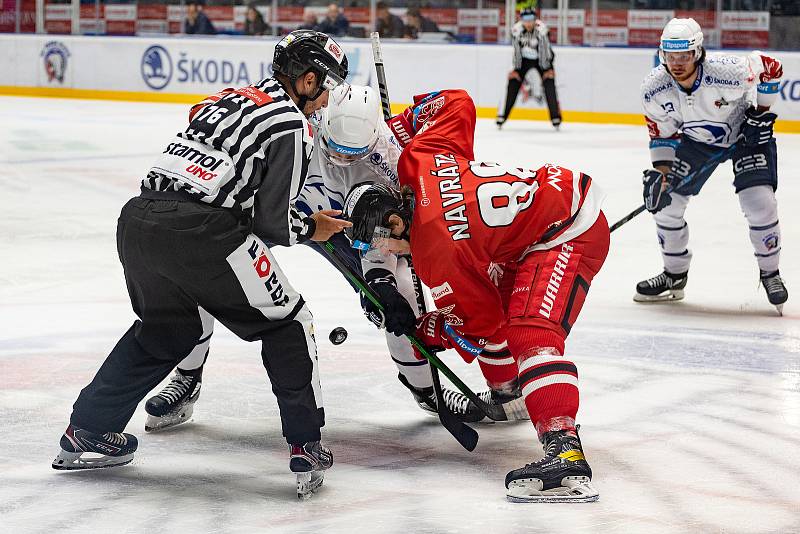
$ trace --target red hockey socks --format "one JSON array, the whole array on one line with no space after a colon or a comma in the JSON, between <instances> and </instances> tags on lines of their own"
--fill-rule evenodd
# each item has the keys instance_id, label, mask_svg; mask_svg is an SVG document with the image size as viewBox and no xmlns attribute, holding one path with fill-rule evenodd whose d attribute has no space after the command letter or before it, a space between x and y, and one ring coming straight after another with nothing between
<instances>
[{"instance_id":1,"label":"red hockey socks","mask_svg":"<svg viewBox=\"0 0 800 534\"><path fill-rule=\"evenodd\" d=\"M519 369L519 383L528 411L540 437L547 431L574 429L574 422L579 404L579 395L577 369L574 363L561 356L562 338L553 332L542 329L526 327L511 327L509 331L509 348L517 357Z\"/></svg>"}]
</instances>

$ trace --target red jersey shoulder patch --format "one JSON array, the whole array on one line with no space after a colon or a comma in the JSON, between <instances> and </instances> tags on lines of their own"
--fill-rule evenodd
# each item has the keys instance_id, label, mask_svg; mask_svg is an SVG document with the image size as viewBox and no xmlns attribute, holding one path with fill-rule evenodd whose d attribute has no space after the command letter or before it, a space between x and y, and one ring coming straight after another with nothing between
<instances>
[{"instance_id":1,"label":"red jersey shoulder patch","mask_svg":"<svg viewBox=\"0 0 800 534\"><path fill-rule=\"evenodd\" d=\"M256 88L251 86L245 86L247 87L239 88L233 92L237 94L246 97L260 107L273 101L273 98L267 94Z\"/></svg>"}]
</instances>

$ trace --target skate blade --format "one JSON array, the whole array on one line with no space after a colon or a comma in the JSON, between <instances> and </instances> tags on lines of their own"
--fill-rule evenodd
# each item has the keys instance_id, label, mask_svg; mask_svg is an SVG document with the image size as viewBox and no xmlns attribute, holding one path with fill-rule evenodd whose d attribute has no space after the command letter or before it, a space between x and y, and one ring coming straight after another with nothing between
<instances>
[{"instance_id":1,"label":"skate blade","mask_svg":"<svg viewBox=\"0 0 800 534\"><path fill-rule=\"evenodd\" d=\"M779 316L783 316L783 304L777 304L779 305L775 305L775 307L777 311Z\"/></svg>"},{"instance_id":2,"label":"skate blade","mask_svg":"<svg viewBox=\"0 0 800 534\"><path fill-rule=\"evenodd\" d=\"M530 416L525 403L524 396L509 402L502 404L503 409L506 415L507 421L523 421L530 420Z\"/></svg>"},{"instance_id":3,"label":"skate blade","mask_svg":"<svg viewBox=\"0 0 800 534\"><path fill-rule=\"evenodd\" d=\"M599 500L599 494L588 477L565 477L562 481L562 487L543 491L539 489L541 482L537 479L524 479L511 482L507 492L507 501L521 503L572 503L593 502Z\"/></svg>"},{"instance_id":4,"label":"skate blade","mask_svg":"<svg viewBox=\"0 0 800 534\"><path fill-rule=\"evenodd\" d=\"M106 468L125 465L133 461L134 453L118 457L106 456L99 456L95 457L91 456L85 457L81 455L93 453L75 453L62 450L52 462L52 468L58 470L76 470Z\"/></svg>"},{"instance_id":5,"label":"skate blade","mask_svg":"<svg viewBox=\"0 0 800 534\"><path fill-rule=\"evenodd\" d=\"M322 471L309 471L311 472L297 473L297 493L298 499L305 500L309 499L312 495L314 491L318 489L323 484L324 472Z\"/></svg>"},{"instance_id":6,"label":"skate blade","mask_svg":"<svg viewBox=\"0 0 800 534\"><path fill-rule=\"evenodd\" d=\"M684 290L669 290L668 292L653 296L638 294L637 292L632 299L636 302L644 303L663 302L681 300L684 298Z\"/></svg>"},{"instance_id":7,"label":"skate blade","mask_svg":"<svg viewBox=\"0 0 800 534\"><path fill-rule=\"evenodd\" d=\"M179 410L173 413L167 414L163 416L155 416L148 414L145 424L145 432L158 432L190 421L193 413L193 403L184 406Z\"/></svg>"}]
</instances>

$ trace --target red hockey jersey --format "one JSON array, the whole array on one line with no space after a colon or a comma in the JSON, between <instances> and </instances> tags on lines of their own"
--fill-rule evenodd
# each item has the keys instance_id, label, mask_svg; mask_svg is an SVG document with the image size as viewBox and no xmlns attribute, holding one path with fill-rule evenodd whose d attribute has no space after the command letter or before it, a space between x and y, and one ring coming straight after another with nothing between
<instances>
[{"instance_id":1,"label":"red hockey jersey","mask_svg":"<svg viewBox=\"0 0 800 534\"><path fill-rule=\"evenodd\" d=\"M449 324L474 341L502 343L506 336L501 332L506 320L500 295L488 272L491 264L517 261L530 251L554 248L578 236L590 228L599 217L602 194L586 174L549 164L535 170L474 161L473 140L476 108L468 94L461 90L448 90L416 98L407 125L417 133L403 151L397 167L401 185L412 186L415 196L415 207L411 229L411 253L418 275L431 290L438 309L447 314Z\"/></svg>"}]
</instances>

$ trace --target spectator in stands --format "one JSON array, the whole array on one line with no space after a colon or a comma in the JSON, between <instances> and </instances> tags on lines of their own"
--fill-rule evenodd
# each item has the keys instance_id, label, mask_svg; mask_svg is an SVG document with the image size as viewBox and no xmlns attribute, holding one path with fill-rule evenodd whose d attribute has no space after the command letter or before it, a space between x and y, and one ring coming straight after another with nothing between
<instances>
[{"instance_id":1,"label":"spectator in stands","mask_svg":"<svg viewBox=\"0 0 800 534\"><path fill-rule=\"evenodd\" d=\"M210 35L218 33L210 20L203 11L204 0L194 0L187 3L187 17L184 26L185 34Z\"/></svg>"},{"instance_id":2,"label":"spectator in stands","mask_svg":"<svg viewBox=\"0 0 800 534\"><path fill-rule=\"evenodd\" d=\"M318 25L315 29L320 32L333 36L345 36L347 33L350 25L349 21L344 15L336 3L329 4L326 16Z\"/></svg>"},{"instance_id":3,"label":"spectator in stands","mask_svg":"<svg viewBox=\"0 0 800 534\"><path fill-rule=\"evenodd\" d=\"M376 30L382 38L401 38L405 36L405 25L400 17L391 13L387 5L383 0L376 3Z\"/></svg>"},{"instance_id":4,"label":"spectator in stands","mask_svg":"<svg viewBox=\"0 0 800 534\"><path fill-rule=\"evenodd\" d=\"M316 15L312 11L306 10L303 16L303 21L297 29L310 29L312 30L316 28L318 24Z\"/></svg>"},{"instance_id":5,"label":"spectator in stands","mask_svg":"<svg viewBox=\"0 0 800 534\"><path fill-rule=\"evenodd\" d=\"M438 32L440 31L437 24L432 20L422 15L419 8L415 7L409 7L406 16L405 37L412 39L417 39L420 32Z\"/></svg>"},{"instance_id":6,"label":"spectator in stands","mask_svg":"<svg viewBox=\"0 0 800 534\"><path fill-rule=\"evenodd\" d=\"M257 10L253 4L250 4L247 9L245 19L244 34L252 36L263 36L271 33L271 28L265 21L261 12Z\"/></svg>"}]
</instances>

